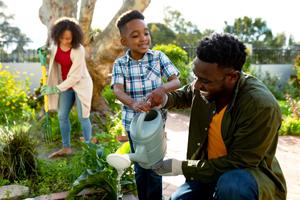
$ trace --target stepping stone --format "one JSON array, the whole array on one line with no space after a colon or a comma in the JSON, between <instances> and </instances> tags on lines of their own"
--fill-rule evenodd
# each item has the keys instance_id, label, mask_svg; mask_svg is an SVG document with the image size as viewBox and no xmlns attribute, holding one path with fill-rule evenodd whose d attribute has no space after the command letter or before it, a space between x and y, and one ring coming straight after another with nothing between
<instances>
[{"instance_id":1,"label":"stepping stone","mask_svg":"<svg viewBox=\"0 0 300 200\"><path fill-rule=\"evenodd\" d=\"M0 198L1 200L8 199L16 199L21 197L26 196L29 194L29 188L25 186L13 184L12 185L8 185L0 187Z\"/></svg>"}]
</instances>

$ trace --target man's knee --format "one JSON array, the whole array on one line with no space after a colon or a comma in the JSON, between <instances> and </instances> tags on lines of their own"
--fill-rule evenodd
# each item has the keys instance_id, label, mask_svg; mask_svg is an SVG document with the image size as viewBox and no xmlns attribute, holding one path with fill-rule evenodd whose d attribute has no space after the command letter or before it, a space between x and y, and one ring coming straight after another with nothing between
<instances>
[{"instance_id":1,"label":"man's knee","mask_svg":"<svg viewBox=\"0 0 300 200\"><path fill-rule=\"evenodd\" d=\"M215 194L216 199L257 199L258 195L258 189L256 181L252 175L245 170L241 170L239 169L237 170L233 170L225 173L221 176L220 177L217 183Z\"/></svg>"}]
</instances>

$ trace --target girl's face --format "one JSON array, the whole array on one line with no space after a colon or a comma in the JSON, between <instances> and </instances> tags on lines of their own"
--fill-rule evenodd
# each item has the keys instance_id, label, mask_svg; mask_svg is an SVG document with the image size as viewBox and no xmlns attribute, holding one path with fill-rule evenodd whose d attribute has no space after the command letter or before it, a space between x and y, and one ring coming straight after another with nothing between
<instances>
[{"instance_id":1,"label":"girl's face","mask_svg":"<svg viewBox=\"0 0 300 200\"><path fill-rule=\"evenodd\" d=\"M72 32L68 30L64 31L61 35L59 39L59 44L65 46L71 46L72 40Z\"/></svg>"}]
</instances>

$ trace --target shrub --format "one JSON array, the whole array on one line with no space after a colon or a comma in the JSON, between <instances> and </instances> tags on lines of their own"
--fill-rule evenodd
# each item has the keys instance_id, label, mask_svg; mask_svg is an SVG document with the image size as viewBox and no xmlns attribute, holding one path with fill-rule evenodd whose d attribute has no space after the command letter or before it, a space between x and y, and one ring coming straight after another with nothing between
<instances>
[{"instance_id":1,"label":"shrub","mask_svg":"<svg viewBox=\"0 0 300 200\"><path fill-rule=\"evenodd\" d=\"M282 123L279 133L282 135L300 135L300 119L292 116L287 116L289 117L285 117Z\"/></svg>"},{"instance_id":2,"label":"shrub","mask_svg":"<svg viewBox=\"0 0 300 200\"><path fill-rule=\"evenodd\" d=\"M268 88L278 101L279 100L283 100L285 99L284 95L284 91L281 89L281 85L278 84L279 80L280 81L278 76L274 75L272 75L268 72L264 73L262 73L261 69L258 70L250 69L249 73L261 80Z\"/></svg>"},{"instance_id":3,"label":"shrub","mask_svg":"<svg viewBox=\"0 0 300 200\"><path fill-rule=\"evenodd\" d=\"M159 50L165 53L174 64L182 62L185 63L187 63L188 59L187 52L185 51L181 48L173 44L168 44L170 45L157 45L152 48L155 50Z\"/></svg>"},{"instance_id":4,"label":"shrub","mask_svg":"<svg viewBox=\"0 0 300 200\"><path fill-rule=\"evenodd\" d=\"M108 86L105 86L102 92L102 96L106 101L111 109L116 112L121 110L121 106L118 102L117 104L117 100L116 96L110 86L111 85L106 85Z\"/></svg>"},{"instance_id":5,"label":"shrub","mask_svg":"<svg viewBox=\"0 0 300 200\"><path fill-rule=\"evenodd\" d=\"M185 51L181 48L173 44L168 44L170 45L156 45L152 48L155 50L159 50L166 54L168 57L177 68L180 72L180 76L179 78L182 86L188 83L189 81L189 77L191 70L191 68L189 64L187 64L188 60L188 56L186 51Z\"/></svg>"},{"instance_id":6,"label":"shrub","mask_svg":"<svg viewBox=\"0 0 300 200\"><path fill-rule=\"evenodd\" d=\"M100 196L103 196L103 199L116 199L117 191L117 171L106 162L107 155L116 151L120 145L120 144L115 138L112 134L103 133L101 134L97 134L96 136L100 144L92 144L84 145L81 155L80 165L86 169L83 172L76 180L73 184L72 190L70 191L69 196L70 199L83 189L89 187L100 188L104 190ZM125 172L122 177L121 184L123 189L127 191L135 190L134 177L133 170L130 166Z\"/></svg>"},{"instance_id":7,"label":"shrub","mask_svg":"<svg viewBox=\"0 0 300 200\"><path fill-rule=\"evenodd\" d=\"M290 108L289 110L291 111L291 115L294 117L299 119L300 117L300 101L297 100L292 98L290 95L286 95L286 101Z\"/></svg>"},{"instance_id":8,"label":"shrub","mask_svg":"<svg viewBox=\"0 0 300 200\"><path fill-rule=\"evenodd\" d=\"M300 95L299 91L300 87L300 55L298 55L295 60L294 67L294 75L291 75L290 80L289 79L288 83L285 88L284 88L286 92L294 98L298 98Z\"/></svg>"},{"instance_id":9,"label":"shrub","mask_svg":"<svg viewBox=\"0 0 300 200\"><path fill-rule=\"evenodd\" d=\"M300 77L300 55L298 55L295 60L294 66L296 71L297 78L299 81Z\"/></svg>"},{"instance_id":10,"label":"shrub","mask_svg":"<svg viewBox=\"0 0 300 200\"><path fill-rule=\"evenodd\" d=\"M29 135L29 134L25 127L19 127L12 129L3 126L0 130L0 174L4 179L8 179L11 181L24 179L32 177L37 175L36 144Z\"/></svg>"},{"instance_id":11,"label":"shrub","mask_svg":"<svg viewBox=\"0 0 300 200\"><path fill-rule=\"evenodd\" d=\"M252 74L251 73L251 59L252 47L248 46L247 45L246 51L245 49L247 56L245 62L242 68L244 72Z\"/></svg>"},{"instance_id":12,"label":"shrub","mask_svg":"<svg viewBox=\"0 0 300 200\"><path fill-rule=\"evenodd\" d=\"M17 76L13 74L6 70L2 70L2 66L0 63L0 124L5 124L14 122L18 122L31 119L33 115L33 111L28 104L28 98L27 94L29 91L28 81L20 81L16 80Z\"/></svg>"},{"instance_id":13,"label":"shrub","mask_svg":"<svg viewBox=\"0 0 300 200\"><path fill-rule=\"evenodd\" d=\"M283 100L280 100L278 101L282 114L284 117L287 116L291 115L291 112L289 104L288 105L287 101Z\"/></svg>"},{"instance_id":14,"label":"shrub","mask_svg":"<svg viewBox=\"0 0 300 200\"><path fill-rule=\"evenodd\" d=\"M285 96L286 100L283 104L283 101L279 103L282 109L283 116L283 120L282 125L280 130L280 134L285 135L300 135L300 102L288 95Z\"/></svg>"},{"instance_id":15,"label":"shrub","mask_svg":"<svg viewBox=\"0 0 300 200\"><path fill-rule=\"evenodd\" d=\"M284 93L289 95L293 98L299 98L300 94L299 96L300 93L299 92L299 85L296 79L294 78L296 77L291 77L288 81L286 85L284 87Z\"/></svg>"},{"instance_id":16,"label":"shrub","mask_svg":"<svg viewBox=\"0 0 300 200\"><path fill-rule=\"evenodd\" d=\"M83 189L89 187L103 188L106 192L106 196L110 199L116 199L116 172L111 168L110 168L105 159L108 152L111 152L112 145L107 150L101 146L107 142L104 142L99 145L93 144L85 145L82 152L82 156L80 162L85 169L79 177L75 181L71 190L69 194L68 199L73 199L74 196ZM114 145L112 137L109 143ZM109 137L111 136L107 135Z\"/></svg>"}]
</instances>

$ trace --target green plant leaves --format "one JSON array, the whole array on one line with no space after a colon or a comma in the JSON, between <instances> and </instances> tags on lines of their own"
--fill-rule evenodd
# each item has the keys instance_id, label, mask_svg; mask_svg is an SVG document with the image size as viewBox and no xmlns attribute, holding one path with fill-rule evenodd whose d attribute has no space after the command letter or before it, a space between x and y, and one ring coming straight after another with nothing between
<instances>
[{"instance_id":1,"label":"green plant leaves","mask_svg":"<svg viewBox=\"0 0 300 200\"><path fill-rule=\"evenodd\" d=\"M2 127L0 130L0 139L1 143L0 152L0 176L11 181L24 179L29 178L37 175L36 144L29 135L28 131L24 127L12 129L10 129L7 127Z\"/></svg>"},{"instance_id":2,"label":"green plant leaves","mask_svg":"<svg viewBox=\"0 0 300 200\"><path fill-rule=\"evenodd\" d=\"M33 114L33 111L28 104L29 99L27 95L29 88L28 83L21 81L15 80L18 76L17 74L13 74L6 70L0 69L0 124L10 124L13 122L20 122L25 121L32 118Z\"/></svg>"},{"instance_id":3,"label":"green plant leaves","mask_svg":"<svg viewBox=\"0 0 300 200\"><path fill-rule=\"evenodd\" d=\"M115 199L117 199L117 185L115 172L113 172L110 170L105 168L101 170L94 170L88 169L86 170L76 179L70 192L69 191L68 199L72 199L74 197L81 191L85 188L90 188L95 187L103 189L103 191L101 194L101 196L108 200Z\"/></svg>"}]
</instances>

